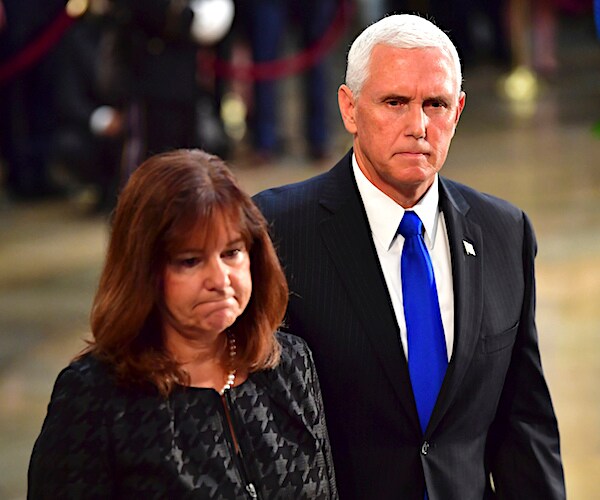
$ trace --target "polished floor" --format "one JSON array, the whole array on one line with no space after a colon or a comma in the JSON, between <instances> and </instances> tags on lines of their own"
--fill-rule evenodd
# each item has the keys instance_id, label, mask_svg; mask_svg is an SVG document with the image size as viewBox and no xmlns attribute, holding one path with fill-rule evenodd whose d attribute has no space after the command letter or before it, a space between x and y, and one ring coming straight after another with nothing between
<instances>
[{"instance_id":1,"label":"polished floor","mask_svg":"<svg viewBox=\"0 0 600 500\"><path fill-rule=\"evenodd\" d=\"M569 499L582 500L599 498L597 482L600 471L600 257L600 103L600 42L595 39L589 22L565 34L569 42L561 45L559 72L549 81L538 81L538 94L531 102L508 100L500 84L504 75L499 69L482 65L466 72L467 105L444 170L446 175L516 203L528 212L536 229L539 246L537 262L538 305L538 328L544 367L558 415ZM88 330L87 317L107 238L107 227L104 220L83 215L78 205L66 200L31 204L0 204L0 498L10 500L26 497L26 469L31 448L43 420L52 385L59 370L82 345ZM298 152L294 152L271 166L251 167L241 152L233 162L236 173L249 191L304 178L325 168L325 164L308 164ZM336 156L348 146L348 139L340 130ZM294 138L294 126L287 132Z\"/></svg>"}]
</instances>

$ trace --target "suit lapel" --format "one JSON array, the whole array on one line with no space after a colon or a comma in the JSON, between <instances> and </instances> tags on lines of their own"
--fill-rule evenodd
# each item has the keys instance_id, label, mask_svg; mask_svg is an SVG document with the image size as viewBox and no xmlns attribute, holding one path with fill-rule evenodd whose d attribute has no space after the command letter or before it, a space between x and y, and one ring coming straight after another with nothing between
<instances>
[{"instance_id":1,"label":"suit lapel","mask_svg":"<svg viewBox=\"0 0 600 500\"><path fill-rule=\"evenodd\" d=\"M330 171L329 182L324 184L320 200L321 205L329 213L318 225L318 231L337 268L364 331L371 341L374 350L384 370L415 428L420 428L406 360L400 343L398 328L388 292L376 254L365 212L352 174L349 154ZM430 434L440 422L454 398L468 368L479 337L483 310L483 286L482 265L484 256L481 227L467 218L470 207L462 195L450 181L440 177L440 204L446 221L451 257L454 289L455 315L453 355L426 433ZM475 254L469 251L470 244Z\"/></svg>"},{"instance_id":2,"label":"suit lapel","mask_svg":"<svg viewBox=\"0 0 600 500\"><path fill-rule=\"evenodd\" d=\"M469 365L478 340L481 325L483 309L483 285L482 266L484 257L481 227L467 219L469 205L452 183L440 177L440 203L446 223L451 256L454 291L455 310L453 354L435 407L426 434L431 433L444 415L455 396Z\"/></svg>"},{"instance_id":3,"label":"suit lapel","mask_svg":"<svg viewBox=\"0 0 600 500\"><path fill-rule=\"evenodd\" d=\"M419 424L410 382L407 364L401 345L397 324L387 289L373 243L365 212L352 174L350 156L348 154L330 173L330 182L324 186L320 200L321 206L329 213L319 224L318 231L339 272L340 277L346 289L364 331L369 338L376 354L383 368L412 422L418 428Z\"/></svg>"}]
</instances>

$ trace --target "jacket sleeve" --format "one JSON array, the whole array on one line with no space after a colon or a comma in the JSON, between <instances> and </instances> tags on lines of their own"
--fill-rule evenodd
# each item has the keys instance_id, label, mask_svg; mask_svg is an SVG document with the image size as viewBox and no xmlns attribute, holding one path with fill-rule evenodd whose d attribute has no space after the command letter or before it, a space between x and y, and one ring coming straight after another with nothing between
<instances>
[{"instance_id":1,"label":"jacket sleeve","mask_svg":"<svg viewBox=\"0 0 600 500\"><path fill-rule=\"evenodd\" d=\"M35 443L30 461L28 473L28 499L51 499L60 498L81 499L112 498L113 486L108 457L109 444L103 408L103 395L96 383L92 383L91 376L69 366L59 374L50 401L47 414L40 434Z\"/></svg>"},{"instance_id":2,"label":"jacket sleeve","mask_svg":"<svg viewBox=\"0 0 600 500\"><path fill-rule=\"evenodd\" d=\"M558 500L566 497L563 471L560 454L558 426L548 388L542 370L535 319L535 284L534 261L537 249L535 237L529 220L524 215L523 265L526 287L523 307L511 361L500 400L497 415L490 434L490 468L497 497L503 499L539 498Z\"/></svg>"},{"instance_id":3,"label":"jacket sleeve","mask_svg":"<svg viewBox=\"0 0 600 500\"><path fill-rule=\"evenodd\" d=\"M308 383L309 392L314 398L317 409L317 420L316 427L318 436L325 461L325 469L328 477L330 488L331 498L336 500L339 498L337 490L333 460L325 418L325 413L320 386L313 358L312 353L307 346L306 351L307 362L308 368L307 372L309 384Z\"/></svg>"}]
</instances>

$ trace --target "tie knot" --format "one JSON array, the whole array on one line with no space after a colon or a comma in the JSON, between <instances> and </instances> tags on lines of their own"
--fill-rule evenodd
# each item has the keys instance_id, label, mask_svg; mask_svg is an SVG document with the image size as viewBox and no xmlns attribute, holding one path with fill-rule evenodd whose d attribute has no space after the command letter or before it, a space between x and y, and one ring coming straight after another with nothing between
<instances>
[{"instance_id":1,"label":"tie knot","mask_svg":"<svg viewBox=\"0 0 600 500\"><path fill-rule=\"evenodd\" d=\"M422 222L418 216L414 211L405 211L404 215L399 226L398 232L405 238L417 235L421 235L423 226Z\"/></svg>"}]
</instances>

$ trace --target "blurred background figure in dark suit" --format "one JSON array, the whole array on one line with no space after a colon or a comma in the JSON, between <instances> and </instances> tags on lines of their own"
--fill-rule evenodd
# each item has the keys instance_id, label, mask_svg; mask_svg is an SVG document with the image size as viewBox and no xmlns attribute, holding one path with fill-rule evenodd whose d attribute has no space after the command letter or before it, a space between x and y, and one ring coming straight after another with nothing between
<instances>
[{"instance_id":1,"label":"blurred background figure in dark suit","mask_svg":"<svg viewBox=\"0 0 600 500\"><path fill-rule=\"evenodd\" d=\"M53 94L55 51L51 49L37 63L0 81L0 156L5 164L5 185L9 196L14 199L23 200L30 200L57 194L57 187L51 180L48 166L54 120ZM64 9L66 0L0 0L0 63L9 60L41 32L45 29L49 19L53 19Z\"/></svg>"},{"instance_id":2,"label":"blurred background figure in dark suit","mask_svg":"<svg viewBox=\"0 0 600 500\"><path fill-rule=\"evenodd\" d=\"M57 51L54 98L57 121L53 136L52 157L53 166L62 174L63 183L75 194L91 191L92 196L92 211L102 213L110 212L115 205L119 179L119 165L125 130L123 112L115 101L115 97L103 83L106 70L105 44L110 25L107 15L108 0L93 0L84 14L63 37Z\"/></svg>"},{"instance_id":3,"label":"blurred background figure in dark suit","mask_svg":"<svg viewBox=\"0 0 600 500\"><path fill-rule=\"evenodd\" d=\"M229 30L234 16L234 6L232 0L146 0L142 2L134 0L111 0L111 15L114 25L112 38L109 42L113 59L109 65L113 75L107 84L119 98L127 116L125 146L123 154L123 181L132 169L144 159L153 154L177 148L203 147L213 153L224 153L203 143L198 131L196 105L202 90L198 85L197 58L199 46L212 46L223 38Z\"/></svg>"}]
</instances>

